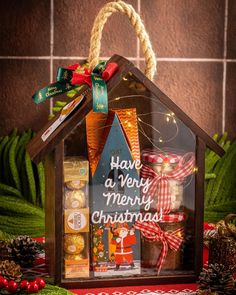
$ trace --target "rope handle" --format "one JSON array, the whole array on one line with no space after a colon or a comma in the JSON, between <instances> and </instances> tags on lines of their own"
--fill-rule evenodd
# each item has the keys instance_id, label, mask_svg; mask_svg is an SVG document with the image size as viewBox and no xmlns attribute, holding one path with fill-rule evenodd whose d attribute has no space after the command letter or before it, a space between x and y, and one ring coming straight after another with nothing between
<instances>
[{"instance_id":1,"label":"rope handle","mask_svg":"<svg viewBox=\"0 0 236 295\"><path fill-rule=\"evenodd\" d=\"M143 23L139 15L132 6L120 0L116 2L110 2L103 6L103 7L99 12L95 19L91 33L90 45L89 54L88 60L90 68L92 69L99 63L99 59L101 44L102 33L104 26L108 19L113 13L118 12L125 13L123 14L127 15L132 25L133 26L140 41L141 47L144 54L145 60L146 65L145 74L150 80L153 80L154 75L156 71L156 59L150 40Z\"/></svg>"}]
</instances>

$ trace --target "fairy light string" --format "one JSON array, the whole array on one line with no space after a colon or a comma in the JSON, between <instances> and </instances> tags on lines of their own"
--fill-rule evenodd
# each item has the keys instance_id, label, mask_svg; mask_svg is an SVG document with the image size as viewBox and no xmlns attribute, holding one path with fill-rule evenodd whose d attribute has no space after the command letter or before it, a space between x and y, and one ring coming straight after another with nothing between
<instances>
[{"instance_id":1,"label":"fairy light string","mask_svg":"<svg viewBox=\"0 0 236 295\"><path fill-rule=\"evenodd\" d=\"M158 144L163 145L172 141L178 136L179 132L179 125L174 113L170 111L162 112L164 111L154 111L146 113L138 113L137 116L138 130L140 134L145 137L148 142L161 153L165 154L169 153L167 151L161 148ZM161 131L156 128L156 127L145 121L145 117L150 117L151 115L154 119L156 115L163 116L164 120L170 129L170 124L175 130L172 136L168 138L164 138ZM111 105L113 103L112 107L117 102L124 99L127 100L127 99L142 98L151 101L157 105L161 103L156 98L140 94L133 94L131 95L127 95L115 97L115 98L110 100ZM121 124L126 124L127 128L132 128L132 125L128 118ZM148 136L146 131L148 127L154 133L153 137ZM101 127L95 129L98 130L104 129L112 126L112 124L108 124ZM106 121L108 117L104 116L104 118L98 118L97 121ZM185 185L185 187L191 183L193 175L192 174L189 180ZM128 116L132 116L132 114L128 109L125 114ZM84 117L83 119L77 127L81 127L82 123L85 119ZM189 129L191 136L195 138L191 130ZM194 169L197 171L197 168ZM157 134L157 136L154 135Z\"/></svg>"},{"instance_id":2,"label":"fairy light string","mask_svg":"<svg viewBox=\"0 0 236 295\"><path fill-rule=\"evenodd\" d=\"M179 127L174 113L169 111L167 112L155 111L151 111L153 112L143 113L138 113L137 116L139 131L148 141L155 145L154 143L159 143L164 144L170 142L176 138L178 136L179 132ZM152 125L146 122L144 119L145 116L153 116L154 118L154 115L162 115L167 123L172 123L175 128L175 132L174 135L169 138L165 139L163 138L162 133L161 131L156 128ZM113 99L109 102L116 102L121 100L124 99L142 98L147 99L152 101L156 104L160 103L158 102L157 102L156 98L148 97L150 96L143 95L137 94L139 95L133 94L135 95L130 95L120 96ZM140 131L141 123L146 126L150 128L156 133L158 133L158 141L154 138L151 139L147 134L143 127ZM166 152L164 151L159 148L158 149L164 153ZM127 115L129 115L129 111L127 111Z\"/></svg>"}]
</instances>

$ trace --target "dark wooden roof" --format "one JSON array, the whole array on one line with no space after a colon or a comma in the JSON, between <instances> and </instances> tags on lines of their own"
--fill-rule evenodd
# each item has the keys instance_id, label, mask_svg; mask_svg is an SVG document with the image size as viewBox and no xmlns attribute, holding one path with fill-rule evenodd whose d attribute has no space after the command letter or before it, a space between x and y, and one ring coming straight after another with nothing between
<instances>
[{"instance_id":1,"label":"dark wooden roof","mask_svg":"<svg viewBox=\"0 0 236 295\"><path fill-rule=\"evenodd\" d=\"M130 71L138 80L144 84L146 88L152 92L164 105L174 112L177 117L187 126L191 129L194 134L202 139L208 147L221 156L224 154L224 150L202 129L186 114L166 95L153 83L138 69L128 60L115 54L108 62L115 62L119 65L119 69L113 77L107 82L108 94L120 83L123 77ZM44 126L31 141L28 145L27 148L32 160L37 163L45 157L48 153L52 151L57 144L61 141L79 124L92 108L92 93L86 84L78 94L78 96L82 93L87 90L87 93L80 107L63 122L45 142L41 138L42 135L54 121L58 118L59 114Z\"/></svg>"}]
</instances>

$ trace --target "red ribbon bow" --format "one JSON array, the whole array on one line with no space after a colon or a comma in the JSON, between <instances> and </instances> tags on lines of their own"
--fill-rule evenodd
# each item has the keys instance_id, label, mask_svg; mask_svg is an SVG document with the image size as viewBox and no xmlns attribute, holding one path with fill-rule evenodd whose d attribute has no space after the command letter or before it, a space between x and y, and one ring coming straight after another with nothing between
<instances>
[{"instance_id":1,"label":"red ribbon bow","mask_svg":"<svg viewBox=\"0 0 236 295\"><path fill-rule=\"evenodd\" d=\"M91 77L92 72L89 68L85 68L79 64L74 64L70 66L69 65L68 69L73 70L73 75L71 81L70 81L72 85L78 85L87 84L91 87L92 86L92 82ZM118 70L118 65L115 63L111 63L107 64L101 75L104 80L107 81L111 78L114 73Z\"/></svg>"},{"instance_id":2,"label":"red ribbon bow","mask_svg":"<svg viewBox=\"0 0 236 295\"><path fill-rule=\"evenodd\" d=\"M154 197L158 188L158 192L157 199L158 197L157 208L158 213L162 210L163 214L168 214L171 210L171 197L169 185L169 180L172 179L182 181L184 180L184 178L192 174L194 170L195 162L195 157L193 153L189 153L183 156L178 165L174 170L168 173L158 173L153 170L147 165L143 165L140 173L142 178L146 179L148 178L153 180L146 195L150 195L150 196Z\"/></svg>"},{"instance_id":3,"label":"red ribbon bow","mask_svg":"<svg viewBox=\"0 0 236 295\"><path fill-rule=\"evenodd\" d=\"M69 65L68 69L73 70L73 75L71 81L70 81L72 85L78 85L87 84L91 87L92 86L91 75L91 71L89 68L85 68L79 64L74 64L70 66Z\"/></svg>"},{"instance_id":4,"label":"red ribbon bow","mask_svg":"<svg viewBox=\"0 0 236 295\"><path fill-rule=\"evenodd\" d=\"M153 242L158 241L162 243L162 248L159 256L157 260L157 273L159 274L162 268L167 256L168 250L169 248L173 250L173 251L177 251L179 248L183 240L183 228L181 228L171 232L169 231L166 232L161 229L159 225L153 222L142 222L138 221L134 224L134 228L140 230L141 234L148 240Z\"/></svg>"}]
</instances>

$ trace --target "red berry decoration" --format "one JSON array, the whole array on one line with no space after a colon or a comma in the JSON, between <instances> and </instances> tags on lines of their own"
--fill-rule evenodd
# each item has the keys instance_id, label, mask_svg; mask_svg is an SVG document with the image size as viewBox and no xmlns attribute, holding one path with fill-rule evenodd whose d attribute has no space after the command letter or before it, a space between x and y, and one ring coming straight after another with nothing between
<instances>
[{"instance_id":1,"label":"red berry decoration","mask_svg":"<svg viewBox=\"0 0 236 295\"><path fill-rule=\"evenodd\" d=\"M3 286L2 284L3 284L4 277L0 276L0 288L4 287Z\"/></svg>"},{"instance_id":2,"label":"red berry decoration","mask_svg":"<svg viewBox=\"0 0 236 295\"><path fill-rule=\"evenodd\" d=\"M44 280L41 278L36 278L35 281L36 284L38 285L39 289L40 290L44 288L46 284Z\"/></svg>"},{"instance_id":3,"label":"red berry decoration","mask_svg":"<svg viewBox=\"0 0 236 295\"><path fill-rule=\"evenodd\" d=\"M0 277L0 288L6 288L8 285L8 280L5 278L1 276Z\"/></svg>"},{"instance_id":4,"label":"red berry decoration","mask_svg":"<svg viewBox=\"0 0 236 295\"><path fill-rule=\"evenodd\" d=\"M35 282L30 282L27 288L28 292L31 293L38 293L39 289L39 288L38 284L34 281Z\"/></svg>"},{"instance_id":5,"label":"red berry decoration","mask_svg":"<svg viewBox=\"0 0 236 295\"><path fill-rule=\"evenodd\" d=\"M12 280L8 282L8 286L6 288L8 292L13 293L17 290L18 286L17 282L16 282L13 280Z\"/></svg>"},{"instance_id":6,"label":"red berry decoration","mask_svg":"<svg viewBox=\"0 0 236 295\"><path fill-rule=\"evenodd\" d=\"M27 289L29 285L30 284L28 280L22 280L20 284L20 288L23 290L27 290Z\"/></svg>"}]
</instances>

